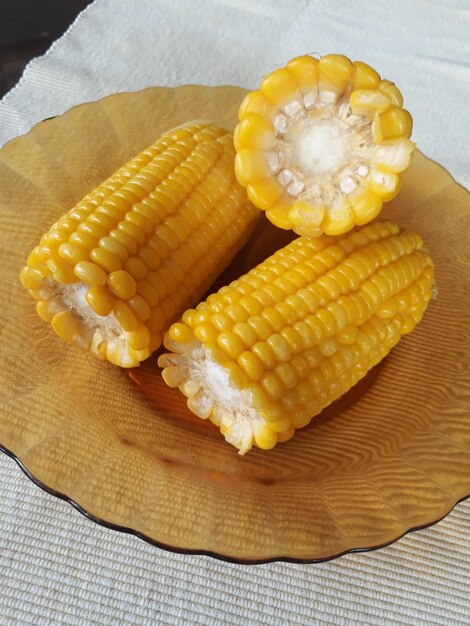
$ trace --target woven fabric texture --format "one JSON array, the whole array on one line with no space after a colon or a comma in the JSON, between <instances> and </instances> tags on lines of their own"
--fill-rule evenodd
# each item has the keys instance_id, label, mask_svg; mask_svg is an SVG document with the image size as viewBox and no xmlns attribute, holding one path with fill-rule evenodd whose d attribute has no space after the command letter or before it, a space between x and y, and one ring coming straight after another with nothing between
<instances>
[{"instance_id":1,"label":"woven fabric texture","mask_svg":"<svg viewBox=\"0 0 470 626\"><path fill-rule=\"evenodd\" d=\"M70 505L42 492L25 477L11 459L0 454L0 624L11 625L184 625L188 624L333 625L454 625L470 623L470 501L459 504L440 524L406 536L393 545L371 553L348 555L332 562L308 565L277 563L255 566L235 565L200 556L188 556L164 552L136 538L99 527L76 512ZM398 83L415 118L414 139L425 154L444 165L458 181L470 188L468 140L470 128L466 109L470 96L469 40L470 18L467 0L449 0L444 4L433 0L357 2L316 0L163 0L95 1L43 57L31 62L19 84L0 102L0 145L47 117L60 114L73 105L119 91L135 90L152 85L174 85L186 83L256 85L263 74L301 52L343 52L352 58L365 60Z\"/></svg>"}]
</instances>

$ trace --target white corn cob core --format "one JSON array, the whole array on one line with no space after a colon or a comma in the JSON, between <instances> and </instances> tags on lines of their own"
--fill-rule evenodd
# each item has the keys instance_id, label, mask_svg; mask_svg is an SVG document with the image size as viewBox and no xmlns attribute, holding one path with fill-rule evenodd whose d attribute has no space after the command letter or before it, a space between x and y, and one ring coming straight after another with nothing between
<instances>
[{"instance_id":1,"label":"white corn cob core","mask_svg":"<svg viewBox=\"0 0 470 626\"><path fill-rule=\"evenodd\" d=\"M347 94L337 103L337 94L331 93L331 103L313 99L314 93L301 104L296 100L283 107L289 111L296 103L295 112L289 116L280 116L275 124L278 140L277 145L273 150L273 157L277 156L276 162L279 173L277 181L285 187L289 195L309 200L317 195L326 203L332 202L337 194L350 193L358 187L360 179L368 175L370 168L366 165L372 158L373 151L376 147L372 135L372 121L352 113Z\"/></svg>"},{"instance_id":2,"label":"white corn cob core","mask_svg":"<svg viewBox=\"0 0 470 626\"><path fill-rule=\"evenodd\" d=\"M165 354L160 357L158 364L162 367L178 366L191 387L203 390L192 403L191 408L198 416L204 419L215 409L221 412L221 426L225 428L225 437L226 441L236 447L242 455L249 451L253 444L253 426L255 422L266 423L253 406L252 394L249 389L238 389L231 385L227 370L213 360L208 352L201 343L197 342L190 352L181 354Z\"/></svg>"}]
</instances>

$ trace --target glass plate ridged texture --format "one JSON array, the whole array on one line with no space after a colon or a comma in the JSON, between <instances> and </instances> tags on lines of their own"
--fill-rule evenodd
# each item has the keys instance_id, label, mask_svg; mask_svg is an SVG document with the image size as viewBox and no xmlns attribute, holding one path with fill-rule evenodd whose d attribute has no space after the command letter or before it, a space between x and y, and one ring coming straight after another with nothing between
<instances>
[{"instance_id":1,"label":"glass plate ridged texture","mask_svg":"<svg viewBox=\"0 0 470 626\"><path fill-rule=\"evenodd\" d=\"M176 88L152 88L134 93L117 94L94 103L78 106L59 117L42 123L0 150L0 443L40 485L68 499L97 521L130 531L166 547L248 562L276 559L323 560L353 550L380 547L409 531L438 521L470 492L470 195L441 167L418 152L405 176L402 191L382 214L421 234L435 259L438 298L431 302L422 322L360 383L287 442L270 451L253 450L241 458L213 426L190 415L179 392L163 385L154 358L130 374L65 344L37 316L32 298L19 284L18 275L30 250L49 226L86 193L164 131L190 119L210 119L232 130L244 90L232 87L187 86ZM244 272L292 236L263 223L217 285Z\"/></svg>"}]
</instances>

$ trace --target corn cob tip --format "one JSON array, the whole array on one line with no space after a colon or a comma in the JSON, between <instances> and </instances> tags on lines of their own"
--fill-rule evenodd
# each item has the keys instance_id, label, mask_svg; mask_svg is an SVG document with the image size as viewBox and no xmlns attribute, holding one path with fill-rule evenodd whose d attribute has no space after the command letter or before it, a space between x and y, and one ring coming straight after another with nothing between
<instances>
[{"instance_id":1,"label":"corn cob tip","mask_svg":"<svg viewBox=\"0 0 470 626\"><path fill-rule=\"evenodd\" d=\"M264 78L258 91L248 93L239 110L239 122L233 135L237 152L235 164L238 181L245 186L251 200L275 225L309 237L316 237L322 234L337 235L370 221L379 214L383 203L392 199L400 190L400 175L408 166L415 146L409 139L412 128L412 117L402 108L403 99L399 90L391 81L383 80L373 68L362 62L352 62L344 55L332 54L317 59L306 55L292 59L286 67L276 70Z\"/></svg>"}]
</instances>

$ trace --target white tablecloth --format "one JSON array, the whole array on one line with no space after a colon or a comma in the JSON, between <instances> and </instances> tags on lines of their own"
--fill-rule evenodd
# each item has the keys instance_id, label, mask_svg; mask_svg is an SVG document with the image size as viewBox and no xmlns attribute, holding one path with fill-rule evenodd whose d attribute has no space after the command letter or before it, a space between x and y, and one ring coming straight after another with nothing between
<instances>
[{"instance_id":1,"label":"white tablecloth","mask_svg":"<svg viewBox=\"0 0 470 626\"><path fill-rule=\"evenodd\" d=\"M170 554L138 540L94 525L66 504L42 492L24 477L12 460L0 457L0 625L72 625L234 624L311 625L388 624L445 625L470 623L470 501L461 504L444 520L434 527L409 535L381 551L346 556L328 563L312 565L277 563L259 566L232 565L205 557ZM133 90L152 85L174 85L186 83L256 85L263 74L301 52L343 52L353 58L365 60L398 83L415 120L414 139L428 156L445 165L458 181L470 188L470 170L468 106L470 99L470 6L468 0L384 0L366 1L289 0L96 0L44 57L31 62L19 84L0 102L0 145L44 118L59 114L74 105L118 91Z\"/></svg>"}]
</instances>

